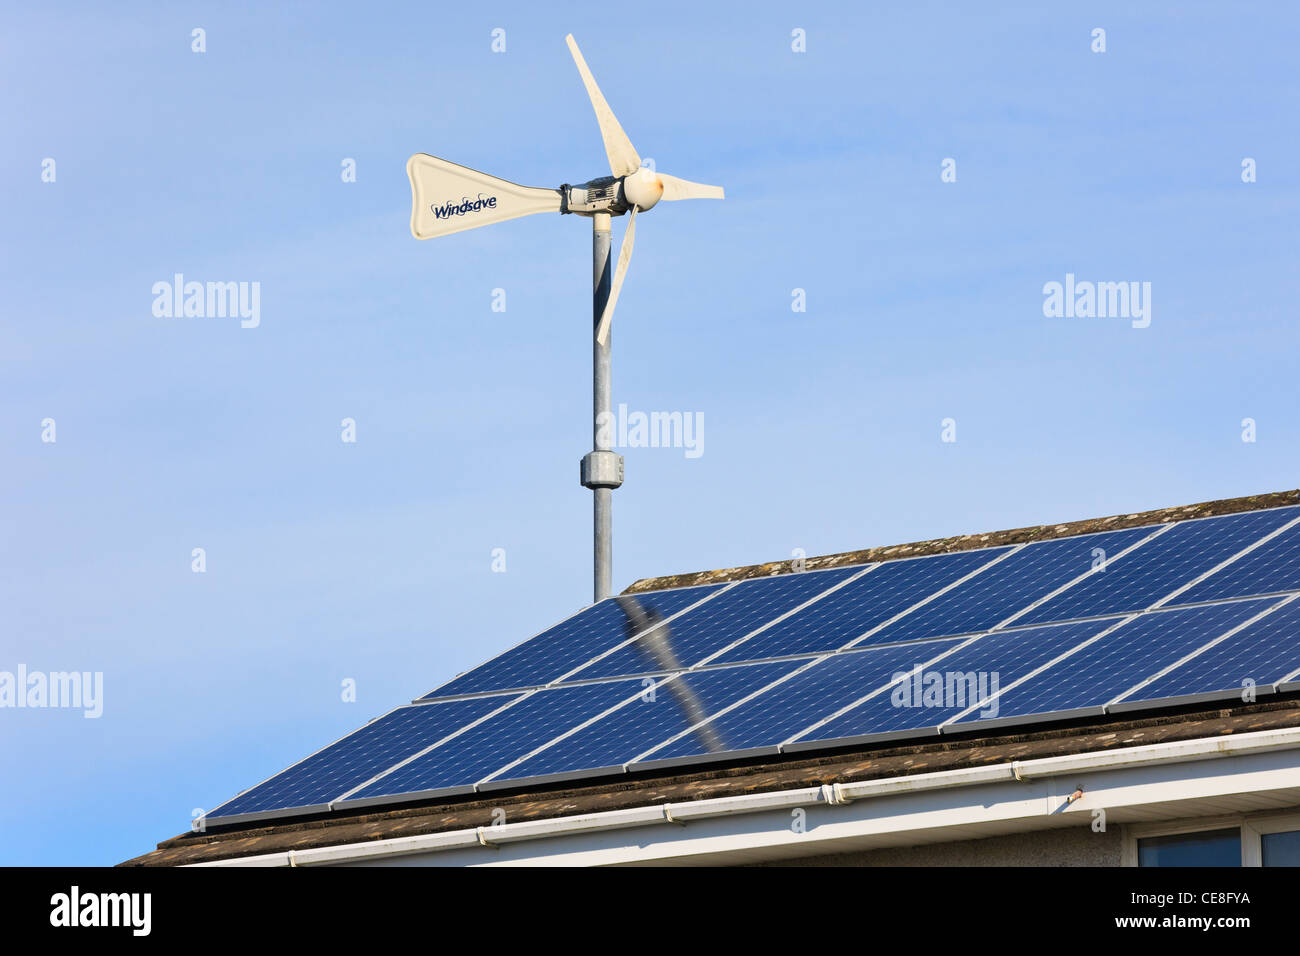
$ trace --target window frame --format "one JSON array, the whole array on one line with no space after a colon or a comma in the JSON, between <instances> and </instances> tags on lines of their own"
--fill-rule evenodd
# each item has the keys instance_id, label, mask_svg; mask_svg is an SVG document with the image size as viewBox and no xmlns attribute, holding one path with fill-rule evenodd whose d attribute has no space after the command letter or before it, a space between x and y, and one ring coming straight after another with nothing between
<instances>
[{"instance_id":1,"label":"window frame","mask_svg":"<svg viewBox=\"0 0 1300 956\"><path fill-rule=\"evenodd\" d=\"M1220 829L1239 828L1241 841L1241 867L1262 867L1262 836L1266 834L1300 830L1300 811L1291 810L1280 812L1272 811L1256 814L1235 814L1143 824L1124 824L1121 865L1135 867L1139 865L1138 841L1146 838L1178 835Z\"/></svg>"},{"instance_id":2,"label":"window frame","mask_svg":"<svg viewBox=\"0 0 1300 956\"><path fill-rule=\"evenodd\" d=\"M1262 866L1262 837L1266 834L1294 831L1300 831L1300 812L1289 814L1278 814L1257 818L1249 818L1242 824L1243 838L1243 866Z\"/></svg>"}]
</instances>

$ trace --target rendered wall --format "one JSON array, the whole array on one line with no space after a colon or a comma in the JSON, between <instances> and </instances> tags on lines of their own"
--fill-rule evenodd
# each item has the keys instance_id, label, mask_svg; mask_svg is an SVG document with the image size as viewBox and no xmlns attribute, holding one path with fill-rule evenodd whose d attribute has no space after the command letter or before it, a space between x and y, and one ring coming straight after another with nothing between
<instances>
[{"instance_id":1,"label":"rendered wall","mask_svg":"<svg viewBox=\"0 0 1300 956\"><path fill-rule=\"evenodd\" d=\"M889 848L803 858L762 865L814 866L1119 866L1121 862L1122 835L1120 826L1113 826L1103 833L1093 832L1090 827L1057 828L960 842Z\"/></svg>"}]
</instances>

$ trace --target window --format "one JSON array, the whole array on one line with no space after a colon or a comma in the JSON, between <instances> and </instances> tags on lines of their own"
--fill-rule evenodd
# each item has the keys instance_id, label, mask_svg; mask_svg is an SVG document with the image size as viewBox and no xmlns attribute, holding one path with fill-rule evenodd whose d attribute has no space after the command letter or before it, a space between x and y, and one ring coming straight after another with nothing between
<instances>
[{"instance_id":1,"label":"window","mask_svg":"<svg viewBox=\"0 0 1300 956\"><path fill-rule=\"evenodd\" d=\"M1267 867L1291 867L1300 866L1300 830L1261 833L1261 865Z\"/></svg>"},{"instance_id":2,"label":"window","mask_svg":"<svg viewBox=\"0 0 1300 956\"><path fill-rule=\"evenodd\" d=\"M1207 866L1284 867L1300 867L1300 813L1293 809L1288 811L1230 815L1142 824L1132 824L1124 826L1123 865L1149 867Z\"/></svg>"},{"instance_id":3,"label":"window","mask_svg":"<svg viewBox=\"0 0 1300 956\"><path fill-rule=\"evenodd\" d=\"M1138 865L1144 867L1170 867L1193 866L1230 867L1240 866L1242 862L1241 828L1236 827L1138 839Z\"/></svg>"}]
</instances>

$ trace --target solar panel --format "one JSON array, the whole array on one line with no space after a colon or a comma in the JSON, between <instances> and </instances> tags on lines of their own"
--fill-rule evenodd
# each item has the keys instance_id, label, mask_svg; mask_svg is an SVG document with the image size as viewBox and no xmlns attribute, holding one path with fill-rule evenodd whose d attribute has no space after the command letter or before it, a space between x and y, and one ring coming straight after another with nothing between
<instances>
[{"instance_id":1,"label":"solar panel","mask_svg":"<svg viewBox=\"0 0 1300 956\"><path fill-rule=\"evenodd\" d=\"M1166 674L1124 696L1122 702L1111 709L1118 711L1130 709L1161 698L1189 698L1213 699L1228 696L1244 699L1249 691L1259 694L1271 692L1273 686L1300 670L1300 601L1292 600L1177 666Z\"/></svg>"},{"instance_id":2,"label":"solar panel","mask_svg":"<svg viewBox=\"0 0 1300 956\"><path fill-rule=\"evenodd\" d=\"M1005 722L1008 718L1081 711L1101 714L1103 706L1148 677L1276 603L1276 599L1263 599L1158 611L1120 620L1113 628L1060 663L1017 686L1004 689L1000 698L998 719ZM968 715L960 719L963 724L980 719L978 715Z\"/></svg>"},{"instance_id":3,"label":"solar panel","mask_svg":"<svg viewBox=\"0 0 1300 956\"><path fill-rule=\"evenodd\" d=\"M928 661L957 647L962 641L951 640L904 646L894 646L841 653L802 662L803 668L788 679L729 711L715 716L711 722L718 734L737 751L776 746L813 723L889 684L895 673L908 670L922 658ZM642 761L657 761L705 755L707 751L695 735L686 735L642 755Z\"/></svg>"},{"instance_id":4,"label":"solar panel","mask_svg":"<svg viewBox=\"0 0 1300 956\"><path fill-rule=\"evenodd\" d=\"M495 779L513 779L569 773L586 768L597 768L628 763L652 746L686 731L703 753L733 752L744 748L740 741L729 738L724 730L703 719L792 671L804 662L786 661L704 670L671 678L655 687L653 693L643 693L614 712L541 751L533 757L499 775Z\"/></svg>"},{"instance_id":5,"label":"solar panel","mask_svg":"<svg viewBox=\"0 0 1300 956\"><path fill-rule=\"evenodd\" d=\"M885 627L875 635L874 640L894 642L935 636L967 634L991 629L1012 615L1072 581L1090 573L1098 562L1112 559L1153 534L1155 528L1143 527L1032 543L921 608Z\"/></svg>"},{"instance_id":6,"label":"solar panel","mask_svg":"<svg viewBox=\"0 0 1300 956\"><path fill-rule=\"evenodd\" d=\"M387 768L517 698L507 696L477 698L423 705L409 705L397 708L220 806L205 817L208 821L266 815L276 811L310 812L324 810L329 802L347 790L366 781Z\"/></svg>"},{"instance_id":7,"label":"solar panel","mask_svg":"<svg viewBox=\"0 0 1300 956\"><path fill-rule=\"evenodd\" d=\"M532 692L511 707L480 723L442 745L391 771L348 797L352 800L401 795L411 796L473 785L563 733L646 690L641 680L634 679L562 687Z\"/></svg>"},{"instance_id":8,"label":"solar panel","mask_svg":"<svg viewBox=\"0 0 1300 956\"><path fill-rule=\"evenodd\" d=\"M420 699L429 699L498 690L539 687L555 681L627 640L625 615L614 600L608 599L588 608L472 670L457 677ZM643 606L667 618L722 590L720 584L647 593L637 597Z\"/></svg>"},{"instance_id":9,"label":"solar panel","mask_svg":"<svg viewBox=\"0 0 1300 956\"><path fill-rule=\"evenodd\" d=\"M928 599L968 575L979 571L1009 552L1009 548L994 548L885 562L836 591L833 600L820 601L779 621L717 658L718 662L750 660L827 651L847 646L920 602Z\"/></svg>"},{"instance_id":10,"label":"solar panel","mask_svg":"<svg viewBox=\"0 0 1300 956\"><path fill-rule=\"evenodd\" d=\"M857 567L812 572L784 574L777 577L745 581L678 617L671 623L672 645L681 666L692 666L764 624L776 619L863 570ZM573 676L578 679L645 673L662 669L645 652L637 641L585 666Z\"/></svg>"},{"instance_id":11,"label":"solar panel","mask_svg":"<svg viewBox=\"0 0 1300 956\"><path fill-rule=\"evenodd\" d=\"M1262 537L1297 517L1297 508L1279 508L1189 521L1174 525L1167 531L1038 607L1019 619L1017 623L1030 624L1142 610L1255 543Z\"/></svg>"},{"instance_id":12,"label":"solar panel","mask_svg":"<svg viewBox=\"0 0 1300 956\"><path fill-rule=\"evenodd\" d=\"M1300 589L1300 524L1287 529L1230 565L1210 576L1177 598L1179 603L1198 603L1259 594L1269 594Z\"/></svg>"},{"instance_id":13,"label":"solar panel","mask_svg":"<svg viewBox=\"0 0 1300 956\"><path fill-rule=\"evenodd\" d=\"M944 733L1236 695L1252 681L1258 694L1300 688L1300 506L1137 528L715 585L656 591L598 603L336 742L222 805L206 817L214 824L385 803L758 753L823 748L866 739Z\"/></svg>"},{"instance_id":14,"label":"solar panel","mask_svg":"<svg viewBox=\"0 0 1300 956\"><path fill-rule=\"evenodd\" d=\"M803 731L798 738L802 742L864 737L938 726L971 706L980 705L975 717L982 719L996 718L1000 700L995 696L1002 687L1028 674L1101 631L1112 621L1088 621L995 633L974 640L927 666L914 653L907 677L880 694L820 726Z\"/></svg>"}]
</instances>

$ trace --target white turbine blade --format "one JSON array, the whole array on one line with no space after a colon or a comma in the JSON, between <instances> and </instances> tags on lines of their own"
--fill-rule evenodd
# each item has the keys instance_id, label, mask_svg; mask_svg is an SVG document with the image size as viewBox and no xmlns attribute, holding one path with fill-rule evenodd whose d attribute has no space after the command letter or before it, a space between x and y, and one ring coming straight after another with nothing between
<instances>
[{"instance_id":1,"label":"white turbine blade","mask_svg":"<svg viewBox=\"0 0 1300 956\"><path fill-rule=\"evenodd\" d=\"M603 346L607 343L613 314L628 268L633 248L637 207L633 206L630 212L627 229L621 246L619 258L612 281L609 297L597 329L596 338L599 344Z\"/></svg>"},{"instance_id":2,"label":"white turbine blade","mask_svg":"<svg viewBox=\"0 0 1300 956\"><path fill-rule=\"evenodd\" d=\"M418 239L427 239L542 212L559 212L561 208L560 190L523 186L426 154L417 153L408 160L407 169L412 189L411 232Z\"/></svg>"},{"instance_id":3,"label":"white turbine blade","mask_svg":"<svg viewBox=\"0 0 1300 956\"><path fill-rule=\"evenodd\" d=\"M641 165L641 159L603 96L574 39L571 34L566 36L566 42L577 66L594 109L612 173L616 178L633 174Z\"/></svg>"},{"instance_id":4,"label":"white turbine blade","mask_svg":"<svg viewBox=\"0 0 1300 956\"><path fill-rule=\"evenodd\" d=\"M661 199L670 201L705 198L714 199L724 199L724 192L723 187L697 183L660 173L655 174L664 187Z\"/></svg>"}]
</instances>

